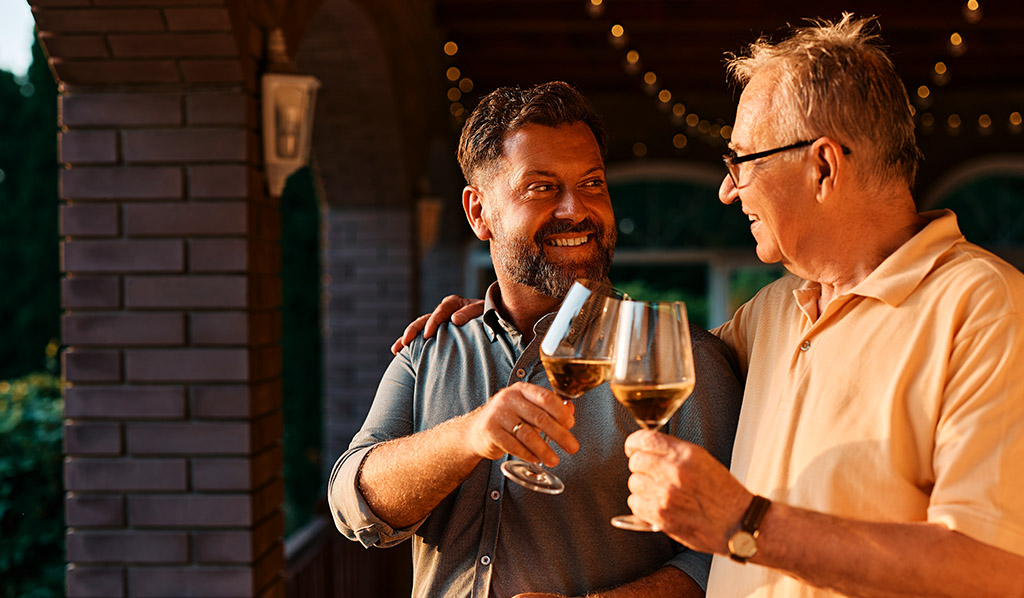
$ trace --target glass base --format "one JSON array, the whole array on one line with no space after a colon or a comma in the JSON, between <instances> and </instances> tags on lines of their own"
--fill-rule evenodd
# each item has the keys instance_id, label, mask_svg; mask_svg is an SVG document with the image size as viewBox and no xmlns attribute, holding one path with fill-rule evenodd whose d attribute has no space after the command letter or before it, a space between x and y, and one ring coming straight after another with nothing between
<instances>
[{"instance_id":1,"label":"glass base","mask_svg":"<svg viewBox=\"0 0 1024 598\"><path fill-rule=\"evenodd\" d=\"M562 493L565 487L563 482L556 476L547 471L539 465L520 460L508 460L501 465L501 470L506 477L524 487L539 492L552 495Z\"/></svg>"},{"instance_id":2,"label":"glass base","mask_svg":"<svg viewBox=\"0 0 1024 598\"><path fill-rule=\"evenodd\" d=\"M657 531L647 522L633 515L620 515L612 518L610 523L615 527L625 530L647 532L653 532Z\"/></svg>"}]
</instances>

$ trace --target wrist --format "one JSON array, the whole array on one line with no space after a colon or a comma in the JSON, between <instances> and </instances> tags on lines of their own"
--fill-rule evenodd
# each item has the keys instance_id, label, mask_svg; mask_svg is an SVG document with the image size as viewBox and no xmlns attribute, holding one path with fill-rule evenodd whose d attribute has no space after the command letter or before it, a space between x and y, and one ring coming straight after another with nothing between
<instances>
[{"instance_id":1,"label":"wrist","mask_svg":"<svg viewBox=\"0 0 1024 598\"><path fill-rule=\"evenodd\" d=\"M755 495L751 500L740 521L729 538L727 544L728 552L731 559L740 563L745 563L758 552L758 540L761 532L760 528L765 515L771 505L771 501L764 497Z\"/></svg>"}]
</instances>

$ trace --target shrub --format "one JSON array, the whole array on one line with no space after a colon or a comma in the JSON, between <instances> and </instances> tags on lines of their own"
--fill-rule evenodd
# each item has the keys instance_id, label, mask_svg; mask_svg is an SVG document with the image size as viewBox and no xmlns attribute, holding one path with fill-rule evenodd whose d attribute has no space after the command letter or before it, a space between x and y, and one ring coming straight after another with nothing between
<instances>
[{"instance_id":1,"label":"shrub","mask_svg":"<svg viewBox=\"0 0 1024 598\"><path fill-rule=\"evenodd\" d=\"M0 598L46 598L63 596L64 576L64 522L62 476L62 420L63 404L60 379L51 372L31 374L11 381L0 381Z\"/></svg>"}]
</instances>

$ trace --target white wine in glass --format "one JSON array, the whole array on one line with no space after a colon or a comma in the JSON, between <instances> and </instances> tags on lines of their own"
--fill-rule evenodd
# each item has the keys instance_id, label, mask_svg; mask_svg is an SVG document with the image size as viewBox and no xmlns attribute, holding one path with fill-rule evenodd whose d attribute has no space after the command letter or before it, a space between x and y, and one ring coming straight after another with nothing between
<instances>
[{"instance_id":1,"label":"white wine in glass","mask_svg":"<svg viewBox=\"0 0 1024 598\"><path fill-rule=\"evenodd\" d=\"M580 279L574 282L541 342L540 356L552 388L563 400L574 400L608 380L612 367L612 354L617 323L618 306L622 296L605 283ZM542 493L557 494L564 490L564 482L541 465L516 459L507 461L501 467L504 476L525 487Z\"/></svg>"},{"instance_id":2,"label":"white wine in glass","mask_svg":"<svg viewBox=\"0 0 1024 598\"><path fill-rule=\"evenodd\" d=\"M651 302L625 301L620 305L615 354L610 387L614 396L630 413L642 428L658 431L675 413L694 390L695 377L688 321L684 302ZM654 531L650 524L634 515L621 515L613 518L611 522L616 527L636 531Z\"/></svg>"}]
</instances>

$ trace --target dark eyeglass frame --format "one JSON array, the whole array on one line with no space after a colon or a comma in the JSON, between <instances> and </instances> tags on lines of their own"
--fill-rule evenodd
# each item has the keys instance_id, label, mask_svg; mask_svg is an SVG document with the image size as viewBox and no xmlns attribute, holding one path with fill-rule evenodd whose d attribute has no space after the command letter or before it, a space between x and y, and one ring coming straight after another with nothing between
<instances>
[{"instance_id":1,"label":"dark eyeglass frame","mask_svg":"<svg viewBox=\"0 0 1024 598\"><path fill-rule=\"evenodd\" d=\"M812 144L822 137L811 140L798 141L792 144L741 156L736 156L734 151L722 156L723 161L735 187L740 188L738 181L739 177L739 170L734 168L740 164L746 162L769 156L777 153L807 146ZM852 151L845 146L841 146L844 154L849 155Z\"/></svg>"}]
</instances>

